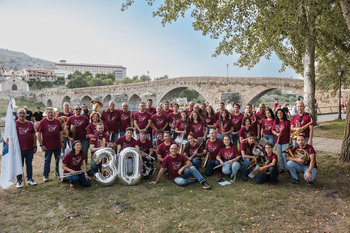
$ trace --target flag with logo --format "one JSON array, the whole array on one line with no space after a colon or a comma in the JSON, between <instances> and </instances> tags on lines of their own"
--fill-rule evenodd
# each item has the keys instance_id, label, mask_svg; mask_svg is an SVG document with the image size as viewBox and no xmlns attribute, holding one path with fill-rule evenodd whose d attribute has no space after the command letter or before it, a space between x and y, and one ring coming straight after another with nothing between
<instances>
[{"instance_id":1,"label":"flag with logo","mask_svg":"<svg viewBox=\"0 0 350 233\"><path fill-rule=\"evenodd\" d=\"M18 175L22 174L23 172L20 147L17 133L13 115L14 111L11 99L10 101L7 112L5 124L5 128L3 142L2 158L1 165L1 170L0 185L3 189L7 189L9 187L14 184L14 178Z\"/></svg>"}]
</instances>

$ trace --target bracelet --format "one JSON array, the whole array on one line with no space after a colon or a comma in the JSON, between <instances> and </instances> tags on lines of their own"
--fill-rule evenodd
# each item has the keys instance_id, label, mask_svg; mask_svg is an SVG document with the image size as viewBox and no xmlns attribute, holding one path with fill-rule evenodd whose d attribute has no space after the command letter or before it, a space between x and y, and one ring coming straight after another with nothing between
<instances>
[{"instance_id":1,"label":"bracelet","mask_svg":"<svg viewBox=\"0 0 350 233\"><path fill-rule=\"evenodd\" d=\"M310 171L307 172L310 174L312 174L312 172Z\"/></svg>"}]
</instances>

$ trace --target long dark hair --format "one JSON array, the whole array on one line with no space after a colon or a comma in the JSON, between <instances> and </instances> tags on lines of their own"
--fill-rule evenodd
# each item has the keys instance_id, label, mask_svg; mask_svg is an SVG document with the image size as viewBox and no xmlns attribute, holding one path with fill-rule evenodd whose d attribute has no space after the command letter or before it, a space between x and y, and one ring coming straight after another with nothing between
<instances>
[{"instance_id":1,"label":"long dark hair","mask_svg":"<svg viewBox=\"0 0 350 233\"><path fill-rule=\"evenodd\" d=\"M251 121L250 117L244 117L242 122L244 123L242 124L244 128L245 126L246 119L247 121L248 119L250 123L250 127L252 125L252 121Z\"/></svg>"},{"instance_id":2,"label":"long dark hair","mask_svg":"<svg viewBox=\"0 0 350 233\"><path fill-rule=\"evenodd\" d=\"M227 137L229 138L230 142L229 146L230 145L231 148L233 145L233 143L230 137L228 136L230 135L225 134L223 137L222 143L222 147L225 148L226 146L223 141L224 141L224 138Z\"/></svg>"},{"instance_id":3,"label":"long dark hair","mask_svg":"<svg viewBox=\"0 0 350 233\"><path fill-rule=\"evenodd\" d=\"M226 114L226 119L224 120L229 120L230 116L230 114L226 109L224 110L223 110L220 112L219 119L221 123L223 121L222 117L222 113L225 112Z\"/></svg>"},{"instance_id":4,"label":"long dark hair","mask_svg":"<svg viewBox=\"0 0 350 233\"><path fill-rule=\"evenodd\" d=\"M194 123L193 114L197 114L197 119L198 123L201 123L202 120L199 113L196 111L192 111L191 115L190 116L190 124L192 125Z\"/></svg>"},{"instance_id":5,"label":"long dark hair","mask_svg":"<svg viewBox=\"0 0 350 233\"><path fill-rule=\"evenodd\" d=\"M287 121L288 120L285 112L283 109L280 108L276 110L276 114L275 123L278 124L280 123L280 121L277 115L277 114L280 110L283 114L283 117L282 117L284 121Z\"/></svg>"},{"instance_id":6,"label":"long dark hair","mask_svg":"<svg viewBox=\"0 0 350 233\"><path fill-rule=\"evenodd\" d=\"M213 106L208 106L210 109L211 117L209 118L213 119L215 117L215 113L213 108L211 107ZM207 111L207 109L206 107L205 114L205 118L209 117L209 115Z\"/></svg>"},{"instance_id":7,"label":"long dark hair","mask_svg":"<svg viewBox=\"0 0 350 233\"><path fill-rule=\"evenodd\" d=\"M268 108L267 111L271 114L271 118L274 120L275 120L275 116L272 110L273 109ZM266 115L266 114L265 113L265 115Z\"/></svg>"},{"instance_id":8,"label":"long dark hair","mask_svg":"<svg viewBox=\"0 0 350 233\"><path fill-rule=\"evenodd\" d=\"M77 140L73 142L72 145L72 152L75 156L76 152L74 146L78 143L82 144L83 143L79 140ZM81 149L82 150L78 153L80 154L84 151Z\"/></svg>"}]
</instances>

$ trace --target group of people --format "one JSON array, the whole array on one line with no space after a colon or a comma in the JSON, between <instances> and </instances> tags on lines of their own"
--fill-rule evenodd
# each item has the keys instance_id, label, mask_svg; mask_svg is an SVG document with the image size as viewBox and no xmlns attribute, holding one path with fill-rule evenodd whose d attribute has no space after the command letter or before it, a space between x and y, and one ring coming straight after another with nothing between
<instances>
[{"instance_id":1,"label":"group of people","mask_svg":"<svg viewBox=\"0 0 350 233\"><path fill-rule=\"evenodd\" d=\"M299 181L299 173L303 174L306 181L312 185L317 172L316 153L312 146L313 128L315 124L311 115L304 111L304 102L298 101L296 105L298 113L288 120L287 113L281 108L270 109L264 104L259 104L259 110L255 112L252 105L246 104L244 113L240 112L241 105L235 103L229 107L221 103L216 111L208 103L198 104L190 102L188 107L181 111L176 103L170 105L169 101L165 101L154 108L151 98L146 103L140 102L138 111L134 113L130 112L127 103L122 103L122 109L116 109L115 101L110 101L105 109L101 113L94 111L90 113L87 106L83 109L79 104L75 105L72 113L69 103L63 103L63 111L56 114L53 108L48 107L45 112L44 117L35 127L31 121L25 119L27 112L24 108L18 110L17 130L22 153L22 161L26 163L27 183L31 185L36 185L32 175L32 164L33 156L37 149L37 140L45 155L43 177L44 182L49 182L50 166L52 154L55 158L55 176L61 176L59 165L60 154L64 155L62 169L72 189L78 181L83 186L91 186L91 175L96 172L101 172L101 164L95 164L91 156L90 160L91 172L88 172L87 167L90 152L92 157L99 149L107 147L112 148L118 153L129 147L133 147L140 151L144 163L151 167L158 162L160 169L155 181L150 184L158 183L163 173L167 173L176 184L182 186L198 180L206 190L211 188L200 172L203 167L206 178L217 172L221 182L228 175L229 182L235 182L239 170L242 174L242 180L247 181L251 171L255 169L262 171L255 181L259 184L269 182L273 187L278 181L278 176L283 173L290 173L292 179L290 184L295 186ZM17 176L17 188L22 187L22 176ZM287 154L286 150L293 143L292 153ZM276 145L277 155L272 152ZM302 152L305 156L296 156ZM72 149L67 151L68 146Z\"/></svg>"}]
</instances>

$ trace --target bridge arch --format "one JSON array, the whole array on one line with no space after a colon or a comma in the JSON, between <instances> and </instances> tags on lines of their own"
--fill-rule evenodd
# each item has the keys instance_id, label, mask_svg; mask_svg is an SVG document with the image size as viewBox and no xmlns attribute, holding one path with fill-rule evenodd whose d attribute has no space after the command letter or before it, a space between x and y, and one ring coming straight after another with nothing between
<instances>
[{"instance_id":1,"label":"bridge arch","mask_svg":"<svg viewBox=\"0 0 350 233\"><path fill-rule=\"evenodd\" d=\"M53 105L53 104L51 100L52 99L48 99L46 103L46 107L52 107Z\"/></svg>"},{"instance_id":2,"label":"bridge arch","mask_svg":"<svg viewBox=\"0 0 350 233\"><path fill-rule=\"evenodd\" d=\"M206 101L206 99L202 93L198 90L194 88L183 86L179 87L176 87L165 92L165 93L159 100L158 104L164 102L166 100L170 101L168 102L173 102L173 100L177 97L180 92L184 90L189 89L196 91L199 95L200 97Z\"/></svg>"},{"instance_id":3,"label":"bridge arch","mask_svg":"<svg viewBox=\"0 0 350 233\"><path fill-rule=\"evenodd\" d=\"M112 98L111 94L107 94L103 99L102 102L104 106L108 106L109 101L113 100L112 99Z\"/></svg>"},{"instance_id":4,"label":"bridge arch","mask_svg":"<svg viewBox=\"0 0 350 233\"><path fill-rule=\"evenodd\" d=\"M88 95L86 95L82 97L80 102L81 106L82 104L86 104L90 110L91 107L91 104L90 103L92 99L92 97Z\"/></svg>"},{"instance_id":5,"label":"bridge arch","mask_svg":"<svg viewBox=\"0 0 350 233\"><path fill-rule=\"evenodd\" d=\"M64 97L62 101L62 105L61 105L62 107L64 103L67 102L70 104L71 104L71 99L68 95Z\"/></svg>"},{"instance_id":6,"label":"bridge arch","mask_svg":"<svg viewBox=\"0 0 350 233\"><path fill-rule=\"evenodd\" d=\"M129 104L129 110L133 112L137 112L138 110L139 103L143 100L136 94L133 94L129 100L128 102Z\"/></svg>"}]
</instances>

